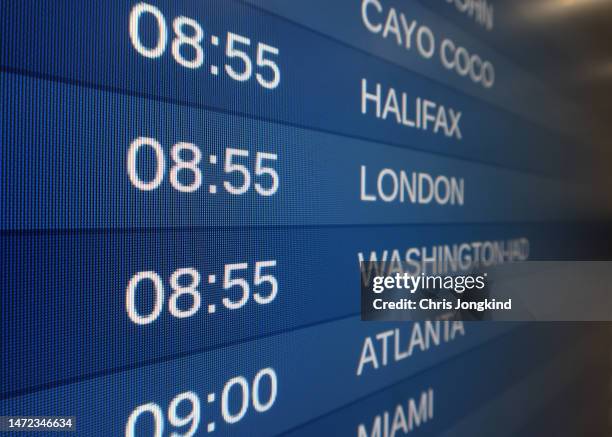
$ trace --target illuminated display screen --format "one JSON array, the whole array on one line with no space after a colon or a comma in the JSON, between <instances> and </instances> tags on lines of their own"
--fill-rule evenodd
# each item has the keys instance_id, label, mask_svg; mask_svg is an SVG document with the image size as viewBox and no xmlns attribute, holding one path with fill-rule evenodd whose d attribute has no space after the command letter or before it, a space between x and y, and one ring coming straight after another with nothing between
<instances>
[{"instance_id":1,"label":"illuminated display screen","mask_svg":"<svg viewBox=\"0 0 612 437\"><path fill-rule=\"evenodd\" d=\"M606 260L610 253L606 206L612 197L600 185L594 163L603 163L584 105L565 96L542 72L543 57L558 58L540 39L530 40L518 3L484 0L309 0L170 0L166 1L0 0L0 222L2 337L1 431L24 431L20 417L39 417L37 429L94 436L352 435L374 437L409 435L563 435L584 426L577 415L572 428L550 418L574 407L563 401L591 391L588 424L607 427L604 402L610 346L591 347L609 340L609 329L600 326L487 322L478 314L467 320L367 322L360 317L360 263L376 261L386 272L406 266L413 275L469 272L529 260ZM547 14L545 1L527 15Z\"/></svg>"}]
</instances>

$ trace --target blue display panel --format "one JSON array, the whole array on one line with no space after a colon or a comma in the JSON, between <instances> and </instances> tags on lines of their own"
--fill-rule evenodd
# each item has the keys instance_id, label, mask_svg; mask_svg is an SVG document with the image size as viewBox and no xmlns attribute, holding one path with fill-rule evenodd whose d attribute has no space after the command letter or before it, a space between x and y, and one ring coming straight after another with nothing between
<instances>
[{"instance_id":1,"label":"blue display panel","mask_svg":"<svg viewBox=\"0 0 612 437\"><path fill-rule=\"evenodd\" d=\"M543 326L527 328L512 324L483 325L479 323L441 322L420 325L404 324L363 324L354 319L320 326L172 361L118 373L14 398L0 402L1 413L18 410L20 414L27 414L45 407L60 411L69 410L83 419L78 425L80 432L119 435L133 428L136 435L151 435L156 428L169 432L197 428L198 434L217 433L224 435L274 435L309 421L352 401L379 391L417 374L409 383L410 390L397 389L405 400L423 391L427 392L427 416L435 419L434 426L448 426L465 412L461 408L474 407L501 391L504 387L538 369L545 363L576 349L572 346L580 337L576 331L566 333L565 349L549 339L560 332ZM184 414L200 410L193 420L174 428L168 418L176 408ZM371 400L383 398L383 391L366 401L366 411L370 413L383 409L395 396L381 404ZM534 354L510 363L499 362L499 358L509 358L526 347ZM505 337L481 348L474 347L503 333ZM103 410L103 417L94 418L86 412ZM461 352L465 352L459 360L441 361ZM346 423L346 415L334 423L339 427ZM114 396L119 385L124 395L119 399ZM373 356L367 352L367 344L373 344ZM364 416L348 414L353 418Z\"/></svg>"},{"instance_id":2,"label":"blue display panel","mask_svg":"<svg viewBox=\"0 0 612 437\"><path fill-rule=\"evenodd\" d=\"M610 192L595 180L593 163L605 160L586 134L585 111L554 92L515 56L516 45L496 34L496 26L509 32L508 3L495 1L495 17L461 14L450 0L361 1L193 0L102 1L0 0L0 284L1 332L0 415L60 415L77 417L76 436L347 435L387 437L392 434L461 435L476 427L485 435L492 408L509 409L535 384L542 385L505 431L547 429L533 416L549 413L558 393L577 393L580 385L598 388L589 376L605 374L601 364L609 339L596 327L477 322L366 323L360 320L360 261L407 262L418 273L472 272L492 265L529 260L609 259L611 232L606 221Z\"/></svg>"},{"instance_id":3,"label":"blue display panel","mask_svg":"<svg viewBox=\"0 0 612 437\"><path fill-rule=\"evenodd\" d=\"M410 324L363 324L357 318L318 326L227 348L115 374L3 401L2 412L19 408L18 414L27 414L46 405L54 409L70 408L79 417L87 418L86 412L101 409L111 398L119 385L127 396L107 408L108 417L101 423L90 415L92 420L79 424L82 432L98 426L109 435L121 434L133 410L152 402L167 404L177 395L194 392L201 401L203 412L210 398L217 422L225 409L224 421L234 425L231 431L246 433L248 429L267 428L262 434L274 434L289 428L293 424L303 422L402 379L457 353L478 345L488 338L512 328L510 324L498 325L494 330L479 324L467 326L461 322L438 322L428 331L426 325L418 325L419 334L412 334L415 328ZM257 408L229 402L240 399L234 394L250 394L255 388L261 405ZM375 361L368 358L367 344L373 344ZM381 333L387 335L384 342L375 338ZM313 390L311 382L316 379L319 390ZM397 340L397 352L386 344L394 345ZM332 392L323 387L336 387ZM143 422L148 422L145 411ZM254 387L256 375L259 383ZM241 418L232 423L236 415Z\"/></svg>"},{"instance_id":4,"label":"blue display panel","mask_svg":"<svg viewBox=\"0 0 612 437\"><path fill-rule=\"evenodd\" d=\"M355 292L360 286L359 262L373 260L392 262L397 259L409 260L423 272L459 271L529 259L555 259L562 252L549 249L556 233L537 225L495 226L472 226L375 227L282 229L126 231L110 235L100 231L83 234L66 233L4 236L0 238L3 257L4 284L13 292L2 296L2 307L21 309L8 312L2 320L2 331L8 335L1 348L3 355L21 357L6 364L3 393L166 358L355 315L360 311ZM579 251L577 235L565 241L565 256L576 256ZM56 355L40 355L40 349L54 350ZM454 258L444 257L444 250L457 254ZM33 299L33 289L46 291ZM26 264L27 268L15 269L10 266Z\"/></svg>"},{"instance_id":5,"label":"blue display panel","mask_svg":"<svg viewBox=\"0 0 612 437\"><path fill-rule=\"evenodd\" d=\"M13 146L3 150L4 177L10 182L3 186L6 207L1 222L2 229L58 229L277 224L292 225L452 222L478 222L555 220L593 217L582 199L586 189L571 178L540 176L344 137L239 118L230 115L155 102L9 75L0 80L9 100L9 111L3 112L4 142ZM536 161L538 165L561 168L555 157L566 158L559 152L550 159ZM505 148L492 142L486 145L494 153ZM14 129L9 127L17 115L20 122ZM516 159L529 160L527 154Z\"/></svg>"}]
</instances>

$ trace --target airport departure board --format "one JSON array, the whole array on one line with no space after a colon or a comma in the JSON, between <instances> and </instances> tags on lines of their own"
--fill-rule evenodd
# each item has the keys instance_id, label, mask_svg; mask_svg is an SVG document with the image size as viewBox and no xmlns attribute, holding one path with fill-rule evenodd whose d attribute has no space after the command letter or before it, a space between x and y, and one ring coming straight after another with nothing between
<instances>
[{"instance_id":1,"label":"airport departure board","mask_svg":"<svg viewBox=\"0 0 612 437\"><path fill-rule=\"evenodd\" d=\"M542 428L542 417L554 417L566 408L563 401L588 388L595 399L609 382L591 378L608 366L610 347L590 348L584 345L604 331L585 326L446 320L414 322L362 322L359 294L363 263L374 261L383 266L407 265L414 274L470 271L526 260L601 258L611 252L601 229L583 224L601 218L587 166L597 150L585 134L584 111L529 67L533 58L548 56L540 41L510 40L512 2L485 0L134 0L0 0L0 233L2 357L0 416L61 417L45 430L87 436L191 436L346 435L376 437L411 435L560 435ZM516 412L491 419L490 408Z\"/></svg>"}]
</instances>

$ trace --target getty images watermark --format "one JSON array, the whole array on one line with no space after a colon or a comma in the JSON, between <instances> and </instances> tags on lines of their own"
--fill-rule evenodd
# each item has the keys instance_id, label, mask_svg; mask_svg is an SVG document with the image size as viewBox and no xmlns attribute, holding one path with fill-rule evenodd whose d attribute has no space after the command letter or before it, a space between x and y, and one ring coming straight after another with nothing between
<instances>
[{"instance_id":1,"label":"getty images watermark","mask_svg":"<svg viewBox=\"0 0 612 437\"><path fill-rule=\"evenodd\" d=\"M438 271L416 272L410 263L361 262L361 320L392 321L451 320L542 321L612 321L612 261L523 261L484 267L475 265L469 270L442 273Z\"/></svg>"},{"instance_id":2,"label":"getty images watermark","mask_svg":"<svg viewBox=\"0 0 612 437\"><path fill-rule=\"evenodd\" d=\"M411 275L406 272L399 272L380 274L383 270L364 261L361 271L361 311L363 320L420 320L448 318L459 319L479 319L478 313L482 314L489 311L512 310L512 298L500 300L489 297L488 273L478 273L447 275Z\"/></svg>"}]
</instances>

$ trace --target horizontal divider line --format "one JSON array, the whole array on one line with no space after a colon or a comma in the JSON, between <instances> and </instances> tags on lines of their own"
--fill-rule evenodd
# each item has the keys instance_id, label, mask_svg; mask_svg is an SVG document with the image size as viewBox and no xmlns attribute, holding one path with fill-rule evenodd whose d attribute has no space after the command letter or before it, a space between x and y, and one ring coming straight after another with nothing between
<instances>
[{"instance_id":1,"label":"horizontal divider line","mask_svg":"<svg viewBox=\"0 0 612 437\"><path fill-rule=\"evenodd\" d=\"M98 378L153 365L185 358L203 353L210 352L228 347L235 346L257 340L290 333L298 330L310 328L319 325L327 323L332 323L361 315L359 312L350 314L285 329L250 337L237 341L231 341L210 347L197 349L191 351L174 354L124 366L106 369L95 372L31 387L26 389L9 392L0 395L0 400L5 400L50 389Z\"/></svg>"},{"instance_id":2,"label":"horizontal divider line","mask_svg":"<svg viewBox=\"0 0 612 437\"><path fill-rule=\"evenodd\" d=\"M40 229L20 229L0 230L0 235L29 235L78 234L115 233L119 234L128 233L141 233L188 232L214 230L223 231L247 229L264 229L268 230L297 229L356 228L379 228L400 227L404 228L429 226L434 227L451 227L516 225L517 226L526 225L547 226L552 224L563 225L588 226L606 226L612 228L612 223L602 220L577 221L571 220L525 221L489 222L463 222L459 223L451 222L390 223L378 224L328 224L306 225L243 225L229 226L221 225L217 226L161 227L106 228Z\"/></svg>"}]
</instances>

